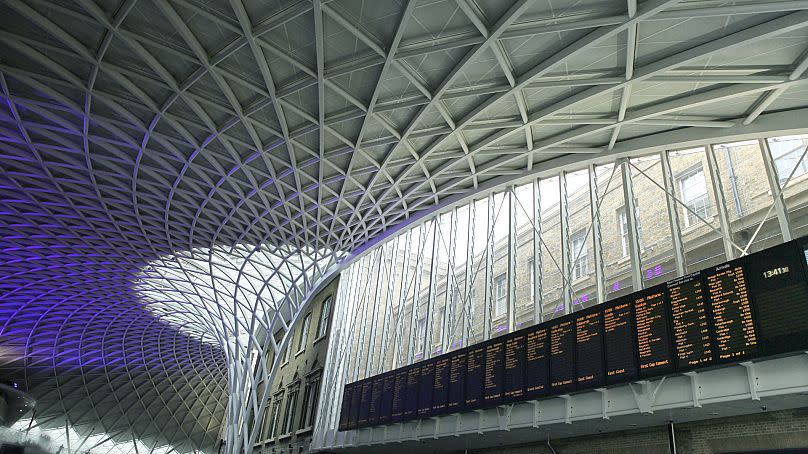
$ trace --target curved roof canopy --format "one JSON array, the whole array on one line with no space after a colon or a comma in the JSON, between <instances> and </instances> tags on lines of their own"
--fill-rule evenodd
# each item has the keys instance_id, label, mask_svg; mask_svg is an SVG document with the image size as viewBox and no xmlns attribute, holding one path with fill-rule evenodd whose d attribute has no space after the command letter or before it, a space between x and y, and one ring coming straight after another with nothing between
<instances>
[{"instance_id":1,"label":"curved roof canopy","mask_svg":"<svg viewBox=\"0 0 808 454\"><path fill-rule=\"evenodd\" d=\"M248 350L266 342L265 330L285 329L320 278L351 254L415 216L501 180L579 160L595 159L632 141L659 142L673 130L695 135L732 134L771 112L808 108L808 7L804 1L548 0L275 1L241 0L0 0L0 252L0 335L5 376L23 382L40 403L24 426L50 430L69 451L213 451L226 417L229 363L246 360Z\"/></svg>"}]
</instances>

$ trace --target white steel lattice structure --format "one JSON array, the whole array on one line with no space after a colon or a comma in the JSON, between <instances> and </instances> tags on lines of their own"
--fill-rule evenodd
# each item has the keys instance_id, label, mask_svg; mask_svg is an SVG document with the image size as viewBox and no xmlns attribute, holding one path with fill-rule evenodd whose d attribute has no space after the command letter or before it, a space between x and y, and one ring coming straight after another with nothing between
<instances>
[{"instance_id":1,"label":"white steel lattice structure","mask_svg":"<svg viewBox=\"0 0 808 454\"><path fill-rule=\"evenodd\" d=\"M287 344L266 333L287 332L323 279L397 230L470 195L534 175L625 156L638 149L677 143L715 143L714 139L803 131L808 105L808 4L803 0L578 0L412 0L365 2L345 0L260 1L256 0L0 0L0 335L4 374L23 383L38 400L36 412L17 426L25 430L50 432L68 452L119 450L123 452L213 452L222 438L228 452L252 451L267 404L255 378L270 380L276 367L266 361ZM568 256L563 269L584 273Z\"/></svg>"}]
</instances>

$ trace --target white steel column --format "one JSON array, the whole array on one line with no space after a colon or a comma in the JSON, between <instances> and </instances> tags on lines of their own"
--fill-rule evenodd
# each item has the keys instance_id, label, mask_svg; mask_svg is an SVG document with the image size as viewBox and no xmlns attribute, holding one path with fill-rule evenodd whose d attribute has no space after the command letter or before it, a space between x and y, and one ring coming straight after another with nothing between
<instances>
[{"instance_id":1,"label":"white steel column","mask_svg":"<svg viewBox=\"0 0 808 454\"><path fill-rule=\"evenodd\" d=\"M516 298L515 293L516 287L515 278L516 248L517 237L516 226L515 196L514 186L510 186L506 192L508 213L508 224L509 230L508 235L507 280L508 327L508 332L514 332L516 323L515 321L516 313Z\"/></svg>"},{"instance_id":2,"label":"white steel column","mask_svg":"<svg viewBox=\"0 0 808 454\"><path fill-rule=\"evenodd\" d=\"M666 194L666 202L673 247L674 258L677 271L677 276L683 276L686 272L686 266L682 236L679 222L678 211L674 197L675 193L675 187L670 160L669 151L663 151L660 155L664 187Z\"/></svg>"},{"instance_id":3,"label":"white steel column","mask_svg":"<svg viewBox=\"0 0 808 454\"><path fill-rule=\"evenodd\" d=\"M573 312L572 303L572 288L571 284L572 268L572 248L569 243L570 241L568 223L568 210L567 189L565 172L559 172L559 187L560 193L559 206L562 270L561 269L562 281L562 289L564 305L564 313L569 314Z\"/></svg>"},{"instance_id":4,"label":"white steel column","mask_svg":"<svg viewBox=\"0 0 808 454\"><path fill-rule=\"evenodd\" d=\"M734 251L731 235L732 231L726 206L726 202L724 196L723 185L722 185L715 155L712 144L705 145L705 152L707 160L710 177L716 202L719 220L721 225L722 239L727 260L733 259L736 255Z\"/></svg>"},{"instance_id":5,"label":"white steel column","mask_svg":"<svg viewBox=\"0 0 808 454\"><path fill-rule=\"evenodd\" d=\"M637 291L643 288L642 275L642 268L638 235L638 220L636 216L636 204L631 177L631 168L628 159L624 158L618 162L621 167L624 198L624 208L627 226L627 234L629 245L629 252L631 260L631 271L633 291Z\"/></svg>"},{"instance_id":6,"label":"white steel column","mask_svg":"<svg viewBox=\"0 0 808 454\"><path fill-rule=\"evenodd\" d=\"M605 302L604 268L603 255L601 239L601 232L599 206L599 200L597 188L595 164L590 164L588 170L590 197L590 206L592 227L593 251L593 259L595 267L595 275L597 284L596 288L597 300L598 304Z\"/></svg>"},{"instance_id":7,"label":"white steel column","mask_svg":"<svg viewBox=\"0 0 808 454\"><path fill-rule=\"evenodd\" d=\"M533 274L533 319L535 324L543 322L542 289L542 276L541 272L542 268L541 233L541 205L540 180L534 179L532 183L532 188L533 196L532 200L533 224L533 269L529 271Z\"/></svg>"},{"instance_id":8,"label":"white steel column","mask_svg":"<svg viewBox=\"0 0 808 454\"><path fill-rule=\"evenodd\" d=\"M764 137L758 140L768 181L784 242L790 241L792 238L791 228L780 186L779 178L776 172L775 166L767 140Z\"/></svg>"}]
</instances>

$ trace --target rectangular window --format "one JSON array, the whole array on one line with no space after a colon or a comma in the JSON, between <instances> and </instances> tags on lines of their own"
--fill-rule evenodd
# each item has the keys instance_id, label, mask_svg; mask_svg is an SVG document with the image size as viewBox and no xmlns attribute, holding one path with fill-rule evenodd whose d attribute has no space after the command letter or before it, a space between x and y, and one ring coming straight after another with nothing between
<instances>
[{"instance_id":1,"label":"rectangular window","mask_svg":"<svg viewBox=\"0 0 808 454\"><path fill-rule=\"evenodd\" d=\"M304 421L301 425L303 427L313 427L314 425L319 396L320 380L320 376L318 375L308 382L307 387L307 393L308 399L306 407Z\"/></svg>"},{"instance_id":2,"label":"rectangular window","mask_svg":"<svg viewBox=\"0 0 808 454\"><path fill-rule=\"evenodd\" d=\"M270 429L270 438L276 437L277 433L279 419L281 406L282 394L279 394L275 396L273 405L272 418Z\"/></svg>"},{"instance_id":3,"label":"rectangular window","mask_svg":"<svg viewBox=\"0 0 808 454\"><path fill-rule=\"evenodd\" d=\"M584 277L588 275L588 247L586 243L586 230L581 230L572 235L570 241L572 248L572 258L573 262L572 279L573 281Z\"/></svg>"},{"instance_id":4,"label":"rectangular window","mask_svg":"<svg viewBox=\"0 0 808 454\"><path fill-rule=\"evenodd\" d=\"M290 433L292 429L292 423L294 420L294 415L296 408L296 403L298 390L296 388L289 390L289 395L287 400L286 411L282 432L284 434Z\"/></svg>"},{"instance_id":5,"label":"rectangular window","mask_svg":"<svg viewBox=\"0 0 808 454\"><path fill-rule=\"evenodd\" d=\"M699 167L684 174L678 177L678 184L681 195L682 202L686 205L687 209L683 212L684 224L686 228L699 222L699 218L708 218L710 211L710 203L707 191L706 181L704 177L703 168Z\"/></svg>"},{"instance_id":6,"label":"rectangular window","mask_svg":"<svg viewBox=\"0 0 808 454\"><path fill-rule=\"evenodd\" d=\"M416 327L416 338L414 351L417 359L419 354L423 354L424 349L424 345L426 326L426 318L419 318Z\"/></svg>"},{"instance_id":7,"label":"rectangular window","mask_svg":"<svg viewBox=\"0 0 808 454\"><path fill-rule=\"evenodd\" d=\"M808 172L808 156L804 159L800 160L808 142L803 136L787 136L767 139L776 170L779 182L781 186L785 183L792 171L794 171L792 179L802 175Z\"/></svg>"},{"instance_id":8,"label":"rectangular window","mask_svg":"<svg viewBox=\"0 0 808 454\"><path fill-rule=\"evenodd\" d=\"M300 335L298 342L297 352L300 353L304 351L305 349L309 333L310 324L311 318L311 313L308 313L304 318L302 327Z\"/></svg>"},{"instance_id":9,"label":"rectangular window","mask_svg":"<svg viewBox=\"0 0 808 454\"><path fill-rule=\"evenodd\" d=\"M282 365L288 363L289 361L291 348L288 344L284 349L282 359Z\"/></svg>"},{"instance_id":10,"label":"rectangular window","mask_svg":"<svg viewBox=\"0 0 808 454\"><path fill-rule=\"evenodd\" d=\"M318 325L318 330L317 337L320 338L325 336L327 332L330 318L330 313L332 298L328 297L324 302L321 309L320 317Z\"/></svg>"},{"instance_id":11,"label":"rectangular window","mask_svg":"<svg viewBox=\"0 0 808 454\"><path fill-rule=\"evenodd\" d=\"M617 209L618 224L620 232L622 256L627 257L629 253L628 233L628 229L625 206L623 206ZM639 206L637 200L635 200L635 223L637 230L637 239L641 249L642 249L642 229L639 220Z\"/></svg>"},{"instance_id":12,"label":"rectangular window","mask_svg":"<svg viewBox=\"0 0 808 454\"><path fill-rule=\"evenodd\" d=\"M495 302L494 307L495 311L494 313L495 317L499 317L503 315L507 312L507 292L506 275L504 273L494 278L494 292Z\"/></svg>"}]
</instances>

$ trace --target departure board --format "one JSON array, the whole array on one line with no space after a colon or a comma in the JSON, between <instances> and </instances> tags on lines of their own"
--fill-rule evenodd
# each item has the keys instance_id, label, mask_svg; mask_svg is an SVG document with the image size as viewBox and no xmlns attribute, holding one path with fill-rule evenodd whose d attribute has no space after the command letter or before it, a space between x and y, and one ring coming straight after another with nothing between
<instances>
[{"instance_id":1,"label":"departure board","mask_svg":"<svg viewBox=\"0 0 808 454\"><path fill-rule=\"evenodd\" d=\"M638 352L640 376L646 377L668 372L673 370L674 364L671 345L671 338L668 325L668 314L665 288L663 284L635 294L634 301L634 308L636 332L636 343Z\"/></svg>"},{"instance_id":2,"label":"departure board","mask_svg":"<svg viewBox=\"0 0 808 454\"><path fill-rule=\"evenodd\" d=\"M394 385L396 376L394 372L391 372L384 375L382 388L382 392L378 423L382 425L391 423L392 404L394 397Z\"/></svg>"},{"instance_id":3,"label":"departure board","mask_svg":"<svg viewBox=\"0 0 808 454\"><path fill-rule=\"evenodd\" d=\"M465 405L467 408L478 407L482 405L483 394L484 376L485 348L481 346L476 346L469 349L466 359L466 376Z\"/></svg>"},{"instance_id":4,"label":"departure board","mask_svg":"<svg viewBox=\"0 0 808 454\"><path fill-rule=\"evenodd\" d=\"M353 391L353 385L346 385L344 389L339 420L338 425L338 430L344 431L348 429L348 424L350 404Z\"/></svg>"},{"instance_id":5,"label":"departure board","mask_svg":"<svg viewBox=\"0 0 808 454\"><path fill-rule=\"evenodd\" d=\"M364 427L368 425L369 421L369 415L371 399L372 381L369 380L362 382L360 394L359 413L357 421L357 427Z\"/></svg>"},{"instance_id":6,"label":"departure board","mask_svg":"<svg viewBox=\"0 0 808 454\"><path fill-rule=\"evenodd\" d=\"M745 273L739 261L735 261L710 269L705 273L710 307L715 328L716 346L716 356L718 360L723 362L743 359L758 354L759 345Z\"/></svg>"},{"instance_id":7,"label":"departure board","mask_svg":"<svg viewBox=\"0 0 808 454\"><path fill-rule=\"evenodd\" d=\"M488 342L485 351L484 397L483 395L484 403L489 405L498 403L502 400L503 394L503 382L505 341L501 339Z\"/></svg>"},{"instance_id":8,"label":"departure board","mask_svg":"<svg viewBox=\"0 0 808 454\"><path fill-rule=\"evenodd\" d=\"M383 376L375 377L372 382L370 405L368 417L368 425L377 425L379 421L379 412L381 403L383 380Z\"/></svg>"},{"instance_id":9,"label":"departure board","mask_svg":"<svg viewBox=\"0 0 808 454\"><path fill-rule=\"evenodd\" d=\"M603 315L605 360L606 382L610 384L637 379L638 375L638 368L636 362L635 334L633 304L633 300L630 295L608 303L603 307Z\"/></svg>"},{"instance_id":10,"label":"departure board","mask_svg":"<svg viewBox=\"0 0 808 454\"><path fill-rule=\"evenodd\" d=\"M350 430L377 424L388 424L493 406L505 402L517 402L629 382L639 379L768 356L808 352L808 236L768 249L570 314L428 360L345 385L338 423L339 430Z\"/></svg>"},{"instance_id":11,"label":"departure board","mask_svg":"<svg viewBox=\"0 0 808 454\"><path fill-rule=\"evenodd\" d=\"M449 394L450 355L444 355L437 358L435 362L434 378L432 402L432 409L434 413L438 413L444 411L447 406Z\"/></svg>"},{"instance_id":12,"label":"departure board","mask_svg":"<svg viewBox=\"0 0 808 454\"><path fill-rule=\"evenodd\" d=\"M575 367L574 354L576 338L574 320L569 317L565 317L551 323L550 332L550 362L551 390L555 392L562 392L570 390L574 387L575 381Z\"/></svg>"},{"instance_id":13,"label":"departure board","mask_svg":"<svg viewBox=\"0 0 808 454\"><path fill-rule=\"evenodd\" d=\"M407 373L404 404L403 419L409 419L414 417L417 415L418 403L418 390L420 371L420 367L416 365L417 366L409 366Z\"/></svg>"},{"instance_id":14,"label":"departure board","mask_svg":"<svg viewBox=\"0 0 808 454\"><path fill-rule=\"evenodd\" d=\"M604 370L603 327L601 308L596 307L582 311L575 317L576 347L575 359L576 369L576 381L578 387L596 387L601 386L605 383Z\"/></svg>"},{"instance_id":15,"label":"departure board","mask_svg":"<svg viewBox=\"0 0 808 454\"><path fill-rule=\"evenodd\" d=\"M505 342L504 367L504 399L509 401L518 400L524 396L525 390L525 357L527 337L526 332L517 332L506 337Z\"/></svg>"},{"instance_id":16,"label":"departure board","mask_svg":"<svg viewBox=\"0 0 808 454\"><path fill-rule=\"evenodd\" d=\"M348 423L349 429L354 429L358 427L357 423L358 423L360 408L361 398L362 382L357 382L353 388L353 391L351 395L350 414Z\"/></svg>"},{"instance_id":17,"label":"departure board","mask_svg":"<svg viewBox=\"0 0 808 454\"><path fill-rule=\"evenodd\" d=\"M710 328L707 300L701 272L695 272L667 283L667 289L670 305L674 347L677 363L677 368L681 370L708 365L714 361L713 338Z\"/></svg>"},{"instance_id":18,"label":"departure board","mask_svg":"<svg viewBox=\"0 0 808 454\"><path fill-rule=\"evenodd\" d=\"M395 423L401 421L403 417L404 407L404 403L406 392L406 382L408 373L407 369L398 369L394 371L395 377L393 388L393 395L391 413L391 422Z\"/></svg>"},{"instance_id":19,"label":"departure board","mask_svg":"<svg viewBox=\"0 0 808 454\"><path fill-rule=\"evenodd\" d=\"M789 243L757 253L748 259L744 266L748 271L750 289L755 309L755 315L760 331L760 338L767 355L775 355L792 351L797 347L806 345L808 341L808 302L805 297L808 292L808 282L805 278L804 268L808 254L808 241L803 240L795 246Z\"/></svg>"},{"instance_id":20,"label":"departure board","mask_svg":"<svg viewBox=\"0 0 808 454\"><path fill-rule=\"evenodd\" d=\"M422 363L420 367L420 373L418 383L418 404L417 413L419 417L428 417L431 415L432 405L432 396L434 384L434 374L435 360L427 360Z\"/></svg>"},{"instance_id":21,"label":"departure board","mask_svg":"<svg viewBox=\"0 0 808 454\"><path fill-rule=\"evenodd\" d=\"M536 397L546 395L549 391L550 386L549 377L549 334L546 325L541 325L529 328L526 334L526 343L525 362L526 366L525 383L525 392L527 397Z\"/></svg>"},{"instance_id":22,"label":"departure board","mask_svg":"<svg viewBox=\"0 0 808 454\"><path fill-rule=\"evenodd\" d=\"M456 412L462 410L465 404L466 388L465 384L467 375L466 368L466 363L467 353L465 349L451 354L450 359L449 386L449 395L447 403L447 410L451 412Z\"/></svg>"}]
</instances>

